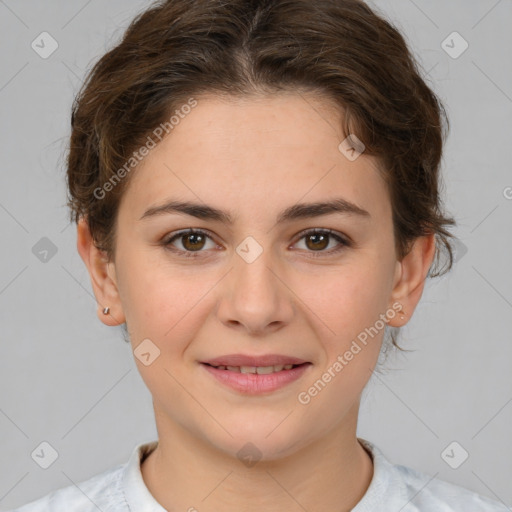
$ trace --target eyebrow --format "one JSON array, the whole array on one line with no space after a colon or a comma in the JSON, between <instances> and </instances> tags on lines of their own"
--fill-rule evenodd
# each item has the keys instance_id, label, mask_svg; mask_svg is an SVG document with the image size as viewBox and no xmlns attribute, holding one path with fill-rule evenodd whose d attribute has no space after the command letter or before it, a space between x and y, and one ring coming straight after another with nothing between
<instances>
[{"instance_id":1,"label":"eyebrow","mask_svg":"<svg viewBox=\"0 0 512 512\"><path fill-rule=\"evenodd\" d=\"M338 198L325 202L305 203L297 204L287 208L279 214L276 221L278 224L295 220L317 217L334 213L349 215L356 215L365 218L371 218L370 213L356 205L342 198ZM162 205L151 207L141 216L140 220L156 216L175 213L184 214L204 220L219 221L223 223L233 225L235 217L228 212L208 205L195 203L187 201L169 201Z\"/></svg>"}]
</instances>

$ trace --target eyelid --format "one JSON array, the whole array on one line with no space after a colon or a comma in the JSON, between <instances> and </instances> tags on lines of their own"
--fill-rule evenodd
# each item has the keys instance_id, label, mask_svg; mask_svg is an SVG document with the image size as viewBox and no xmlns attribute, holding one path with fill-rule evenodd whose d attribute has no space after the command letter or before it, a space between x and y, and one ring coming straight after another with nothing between
<instances>
[{"instance_id":1,"label":"eyelid","mask_svg":"<svg viewBox=\"0 0 512 512\"><path fill-rule=\"evenodd\" d=\"M354 243L351 238L344 234L328 228L306 228L297 234L292 245L294 245L307 235L319 233L330 236L338 241L338 247L327 251L305 251L313 257L318 257L336 254L345 248L352 247ZM172 242L182 236L189 234L201 234L206 236L218 245L212 232L203 228L186 228L173 232L163 238L162 245L173 253L178 253L186 257L197 257L202 253L208 252L203 250L195 251L187 251L171 248Z\"/></svg>"},{"instance_id":2,"label":"eyelid","mask_svg":"<svg viewBox=\"0 0 512 512\"><path fill-rule=\"evenodd\" d=\"M352 244L352 240L346 235L342 233L332 229L328 228L307 228L300 232L296 236L296 241L300 240L304 236L317 233L328 234L334 237L340 238L347 246Z\"/></svg>"},{"instance_id":3,"label":"eyelid","mask_svg":"<svg viewBox=\"0 0 512 512\"><path fill-rule=\"evenodd\" d=\"M351 238L337 231L327 228L307 228L296 235L296 241L291 245L294 245L306 236L316 234L325 234L331 238L334 238L338 243L335 248L328 250L320 250L318 251L306 250L306 258L328 258L332 256L337 256L345 250L354 246L354 244Z\"/></svg>"},{"instance_id":4,"label":"eyelid","mask_svg":"<svg viewBox=\"0 0 512 512\"><path fill-rule=\"evenodd\" d=\"M218 245L215 239L215 235L207 229L199 228L186 228L173 232L163 237L161 244L165 247L171 246L172 241L179 239L182 236L193 234L198 234L205 235ZM185 252L191 254L203 252L206 251L184 251L177 249L175 250L182 253Z\"/></svg>"}]
</instances>

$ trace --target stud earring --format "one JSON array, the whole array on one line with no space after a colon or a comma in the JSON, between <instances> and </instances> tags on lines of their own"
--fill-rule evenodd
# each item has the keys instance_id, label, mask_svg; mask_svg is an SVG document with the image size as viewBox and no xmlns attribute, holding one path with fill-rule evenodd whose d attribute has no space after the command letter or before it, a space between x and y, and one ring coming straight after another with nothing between
<instances>
[{"instance_id":1,"label":"stud earring","mask_svg":"<svg viewBox=\"0 0 512 512\"><path fill-rule=\"evenodd\" d=\"M105 307L103 310L103 314L105 315L109 314L110 309L109 307Z\"/></svg>"}]
</instances>

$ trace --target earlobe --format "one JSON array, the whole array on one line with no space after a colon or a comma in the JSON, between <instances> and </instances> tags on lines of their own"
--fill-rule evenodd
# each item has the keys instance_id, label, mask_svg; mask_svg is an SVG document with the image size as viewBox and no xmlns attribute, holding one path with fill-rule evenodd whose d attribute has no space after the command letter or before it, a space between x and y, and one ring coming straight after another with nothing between
<instances>
[{"instance_id":1,"label":"earlobe","mask_svg":"<svg viewBox=\"0 0 512 512\"><path fill-rule=\"evenodd\" d=\"M398 302L401 304L402 308L393 320L388 323L393 326L399 327L405 324L411 317L422 295L426 279L435 254L435 234L420 237L415 240L408 254L399 262L397 262L397 271L395 275L395 282L391 297L391 304Z\"/></svg>"},{"instance_id":2,"label":"earlobe","mask_svg":"<svg viewBox=\"0 0 512 512\"><path fill-rule=\"evenodd\" d=\"M88 270L93 290L97 303L97 313L98 317L105 325L112 326L119 325L125 322L125 317L123 312L116 281L114 263L109 261L105 251L101 250L94 244L87 221L84 219L80 219L77 226L77 249Z\"/></svg>"}]
</instances>

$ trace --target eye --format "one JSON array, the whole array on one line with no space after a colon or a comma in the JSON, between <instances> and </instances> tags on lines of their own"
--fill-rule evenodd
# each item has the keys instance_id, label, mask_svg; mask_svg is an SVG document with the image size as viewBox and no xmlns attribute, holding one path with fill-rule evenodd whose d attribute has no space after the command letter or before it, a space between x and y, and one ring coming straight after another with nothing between
<instances>
[{"instance_id":1,"label":"eye","mask_svg":"<svg viewBox=\"0 0 512 512\"><path fill-rule=\"evenodd\" d=\"M186 257L195 257L199 255L195 253L203 252L202 250L205 246L205 242L208 238L212 243L215 248L215 242L214 244L212 238L206 231L199 229L192 229L192 228L177 232L169 238L163 241L163 245L170 250ZM174 241L178 241L184 249L177 249L173 248Z\"/></svg>"},{"instance_id":2,"label":"eye","mask_svg":"<svg viewBox=\"0 0 512 512\"><path fill-rule=\"evenodd\" d=\"M190 228L176 232L162 242L167 249L181 256L188 257L199 257L203 249L208 249L206 242L209 240L212 244L209 249L217 247L213 240L211 235L206 230ZM351 241L339 234L329 229L322 229L317 228L304 231L299 234L299 241L305 239L306 251L310 253L309 256L316 257L332 255L352 245ZM336 242L334 249L325 250L333 240ZM181 247L176 248L175 243L179 243Z\"/></svg>"},{"instance_id":3,"label":"eye","mask_svg":"<svg viewBox=\"0 0 512 512\"><path fill-rule=\"evenodd\" d=\"M351 242L339 234L329 229L320 229L317 228L305 231L299 234L299 240L305 239L306 250L312 254L309 255L315 257L332 255L339 252L345 248L351 246ZM338 242L334 249L328 250L324 250L332 240Z\"/></svg>"}]
</instances>

